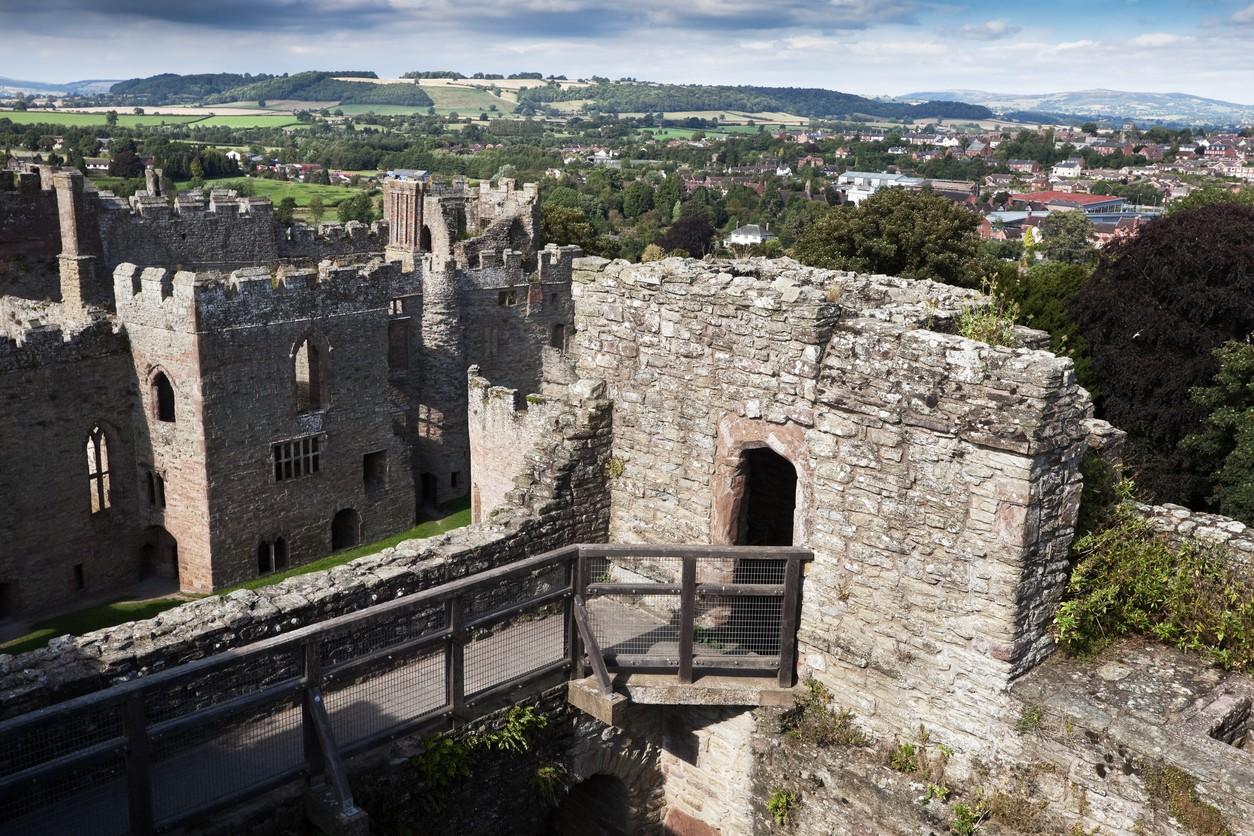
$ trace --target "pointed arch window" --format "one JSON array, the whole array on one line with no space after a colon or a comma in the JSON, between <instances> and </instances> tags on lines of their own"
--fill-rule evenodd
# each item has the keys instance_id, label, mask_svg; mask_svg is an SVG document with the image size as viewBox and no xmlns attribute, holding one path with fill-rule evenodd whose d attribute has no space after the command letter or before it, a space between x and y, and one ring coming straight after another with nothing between
<instances>
[{"instance_id":1,"label":"pointed arch window","mask_svg":"<svg viewBox=\"0 0 1254 836\"><path fill-rule=\"evenodd\" d=\"M327 409L329 405L329 388L326 345L311 335L300 342L297 346L293 358L296 393L296 405L298 413L314 412Z\"/></svg>"},{"instance_id":2,"label":"pointed arch window","mask_svg":"<svg viewBox=\"0 0 1254 836\"><path fill-rule=\"evenodd\" d=\"M167 375L159 370L152 378L151 387L151 400L155 418L161 422L173 423L175 419L175 398L174 389Z\"/></svg>"},{"instance_id":3,"label":"pointed arch window","mask_svg":"<svg viewBox=\"0 0 1254 836\"><path fill-rule=\"evenodd\" d=\"M90 494L90 505L92 514L100 513L108 509L111 503L110 473L107 438L102 428L97 424L89 432L85 446Z\"/></svg>"}]
</instances>

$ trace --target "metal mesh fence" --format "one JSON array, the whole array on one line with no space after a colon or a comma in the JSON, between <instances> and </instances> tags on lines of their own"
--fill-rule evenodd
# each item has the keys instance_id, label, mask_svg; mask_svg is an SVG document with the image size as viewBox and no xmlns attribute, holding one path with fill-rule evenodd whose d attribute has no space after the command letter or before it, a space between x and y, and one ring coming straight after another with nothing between
<instances>
[{"instance_id":1,"label":"metal mesh fence","mask_svg":"<svg viewBox=\"0 0 1254 836\"><path fill-rule=\"evenodd\" d=\"M364 656L440 630L446 625L446 612L442 602L397 613L391 613L385 618L381 618L365 624L354 625L353 629L336 633L320 639L320 655L323 668Z\"/></svg>"},{"instance_id":2,"label":"metal mesh fence","mask_svg":"<svg viewBox=\"0 0 1254 836\"><path fill-rule=\"evenodd\" d=\"M347 747L374 735L383 733L446 705L446 677L444 647L443 643L418 653L389 660L389 669L385 671L373 670L364 674L358 671L329 677L324 688L324 701L329 714L334 737L339 746Z\"/></svg>"},{"instance_id":3,"label":"metal mesh fence","mask_svg":"<svg viewBox=\"0 0 1254 836\"><path fill-rule=\"evenodd\" d=\"M564 660L568 654L566 622L563 603L556 603L525 612L503 622L468 631L464 650L465 694L470 696Z\"/></svg>"},{"instance_id":4,"label":"metal mesh fence","mask_svg":"<svg viewBox=\"0 0 1254 836\"><path fill-rule=\"evenodd\" d=\"M265 711L227 717L218 722L201 726L191 731L170 734L153 740L152 778L155 819L159 821L238 795L301 766L304 762L301 707L298 697L291 697L269 706Z\"/></svg>"},{"instance_id":5,"label":"metal mesh fence","mask_svg":"<svg viewBox=\"0 0 1254 836\"><path fill-rule=\"evenodd\" d=\"M52 834L99 834L103 836L119 836L129 831L128 804L125 763L120 754L99 763L22 784L0 797L0 831L8 836L48 836Z\"/></svg>"},{"instance_id":6,"label":"metal mesh fence","mask_svg":"<svg viewBox=\"0 0 1254 836\"><path fill-rule=\"evenodd\" d=\"M680 596L676 594L638 595L619 595L593 597L588 603L590 627L604 654L608 656L655 656L676 657L678 653L680 614Z\"/></svg>"},{"instance_id":7,"label":"metal mesh fence","mask_svg":"<svg viewBox=\"0 0 1254 836\"><path fill-rule=\"evenodd\" d=\"M694 656L754 655L777 656L779 652L781 601L779 597L712 595L706 594L698 597L694 620Z\"/></svg>"},{"instance_id":8,"label":"metal mesh fence","mask_svg":"<svg viewBox=\"0 0 1254 836\"><path fill-rule=\"evenodd\" d=\"M0 740L0 777L7 776L123 735L122 706L114 702L70 713L57 714L39 722L27 724Z\"/></svg>"},{"instance_id":9,"label":"metal mesh fence","mask_svg":"<svg viewBox=\"0 0 1254 836\"><path fill-rule=\"evenodd\" d=\"M145 694L146 716L150 724L194 713L238 697L250 695L280 682L302 676L304 664L303 650L300 646L279 647L266 654L263 661L249 655L229 664L214 666L198 675L179 679L166 686L149 688Z\"/></svg>"},{"instance_id":10,"label":"metal mesh fence","mask_svg":"<svg viewBox=\"0 0 1254 836\"><path fill-rule=\"evenodd\" d=\"M505 578L478 586L464 600L464 618L469 621L478 616L487 614L563 588L567 585L567 567L562 563Z\"/></svg>"}]
</instances>

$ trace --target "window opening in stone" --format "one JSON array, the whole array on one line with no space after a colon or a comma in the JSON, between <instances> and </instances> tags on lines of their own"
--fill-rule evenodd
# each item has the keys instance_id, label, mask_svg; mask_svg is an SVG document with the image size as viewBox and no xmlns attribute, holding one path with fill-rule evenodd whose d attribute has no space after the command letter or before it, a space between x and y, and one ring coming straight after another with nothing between
<instances>
[{"instance_id":1,"label":"window opening in stone","mask_svg":"<svg viewBox=\"0 0 1254 836\"><path fill-rule=\"evenodd\" d=\"M373 491L382 489L386 485L387 467L386 451L382 450L363 454L363 481L366 491Z\"/></svg>"},{"instance_id":2,"label":"window opening in stone","mask_svg":"<svg viewBox=\"0 0 1254 836\"><path fill-rule=\"evenodd\" d=\"M97 425L89 432L86 447L91 506L91 513L95 514L108 509L111 503L110 476L107 439L101 427Z\"/></svg>"},{"instance_id":3,"label":"window opening in stone","mask_svg":"<svg viewBox=\"0 0 1254 836\"><path fill-rule=\"evenodd\" d=\"M175 421L175 404L174 389L167 375L163 372L158 372L152 377L151 390L151 397L155 416L158 421L171 423Z\"/></svg>"},{"instance_id":4,"label":"window opening in stone","mask_svg":"<svg viewBox=\"0 0 1254 836\"><path fill-rule=\"evenodd\" d=\"M78 563L73 565L73 570L75 589L79 591L84 590L86 586L84 567L82 563Z\"/></svg>"},{"instance_id":5,"label":"window opening in stone","mask_svg":"<svg viewBox=\"0 0 1254 836\"><path fill-rule=\"evenodd\" d=\"M556 324L551 328L550 339L550 346L560 351L564 351L566 347L566 326L563 324Z\"/></svg>"},{"instance_id":6,"label":"window opening in stone","mask_svg":"<svg viewBox=\"0 0 1254 836\"><path fill-rule=\"evenodd\" d=\"M298 346L294 359L294 367L296 386L297 411L303 413L327 408L325 372L325 358L321 349L312 339L307 338Z\"/></svg>"}]
</instances>

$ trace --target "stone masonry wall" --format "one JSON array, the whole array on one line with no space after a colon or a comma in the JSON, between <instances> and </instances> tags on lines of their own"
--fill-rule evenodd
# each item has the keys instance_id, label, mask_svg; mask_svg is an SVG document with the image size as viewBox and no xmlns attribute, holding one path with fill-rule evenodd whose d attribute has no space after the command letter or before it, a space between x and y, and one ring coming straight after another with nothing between
<instances>
[{"instance_id":1,"label":"stone masonry wall","mask_svg":"<svg viewBox=\"0 0 1254 836\"><path fill-rule=\"evenodd\" d=\"M0 602L6 613L29 611L95 594L137 579L138 572L137 518L141 500L141 477L130 467L143 443L133 435L133 418L140 408L138 388L124 339L107 322L72 329L48 328L26 332L19 340L0 337L0 468ZM93 425L104 429L111 470L109 475L111 508L92 514L86 446ZM74 566L82 566L83 588L78 587Z\"/></svg>"},{"instance_id":2,"label":"stone masonry wall","mask_svg":"<svg viewBox=\"0 0 1254 836\"><path fill-rule=\"evenodd\" d=\"M372 604L576 542L603 542L607 533L609 501L604 484L610 437L610 415L607 401L574 397L569 404L570 418L563 422L563 431L533 453L528 468L509 496L510 504L487 522L431 540L408 541L328 571L296 576L272 586L201 599L175 608L156 617L76 637L57 638L46 648L15 656L0 656L0 711L6 718L140 675L352 611Z\"/></svg>"},{"instance_id":3,"label":"stone masonry wall","mask_svg":"<svg viewBox=\"0 0 1254 836\"><path fill-rule=\"evenodd\" d=\"M669 259L646 266L583 258L574 264L578 372L604 376L615 404L614 453L624 466L612 485L611 540L627 542L734 542L743 450L767 446L790 461L799 475L793 541L816 551L804 584L800 646L801 674L813 673L883 731L915 728L921 720L967 756L995 752L998 742L984 734L992 717L1009 711L1005 687L1050 652L1045 626L1062 589L1080 488L1078 470L1090 402L1075 381L1070 361L1029 349L997 349L924 327L950 328L964 305L978 301L978 294L934 284L813 270L787 260L707 263Z\"/></svg>"}]
</instances>

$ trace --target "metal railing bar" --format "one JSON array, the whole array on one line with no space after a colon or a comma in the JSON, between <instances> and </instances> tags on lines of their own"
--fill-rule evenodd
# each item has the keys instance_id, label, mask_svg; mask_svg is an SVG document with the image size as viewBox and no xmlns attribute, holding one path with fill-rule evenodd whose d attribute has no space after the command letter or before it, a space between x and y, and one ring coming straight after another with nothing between
<instances>
[{"instance_id":1,"label":"metal railing bar","mask_svg":"<svg viewBox=\"0 0 1254 836\"><path fill-rule=\"evenodd\" d=\"M587 586L587 595L678 595L681 591L681 584L673 583L592 583Z\"/></svg>"},{"instance_id":2,"label":"metal railing bar","mask_svg":"<svg viewBox=\"0 0 1254 836\"><path fill-rule=\"evenodd\" d=\"M124 737L120 736L76 751L11 774L0 780L0 798L28 781L47 779L68 770L93 764L126 752L126 742Z\"/></svg>"},{"instance_id":3,"label":"metal railing bar","mask_svg":"<svg viewBox=\"0 0 1254 836\"><path fill-rule=\"evenodd\" d=\"M782 598L785 594L785 586L781 584L755 584L739 583L725 584L701 583L696 586L696 595L701 596L755 597L778 597Z\"/></svg>"},{"instance_id":4,"label":"metal railing bar","mask_svg":"<svg viewBox=\"0 0 1254 836\"><path fill-rule=\"evenodd\" d=\"M155 741L171 734L186 732L247 710L282 701L301 691L303 682L301 677L296 677L281 682L251 694L242 695L203 709L178 717L148 725L148 736Z\"/></svg>"},{"instance_id":5,"label":"metal railing bar","mask_svg":"<svg viewBox=\"0 0 1254 836\"><path fill-rule=\"evenodd\" d=\"M443 644L452 633L447 626L421 636L379 649L368 654L339 662L325 668L323 674L323 681L332 680L356 669L390 657L408 656L431 645Z\"/></svg>"},{"instance_id":6,"label":"metal railing bar","mask_svg":"<svg viewBox=\"0 0 1254 836\"><path fill-rule=\"evenodd\" d=\"M367 736L340 746L342 757L347 758L401 738L419 733L427 734L438 729L452 728L453 720L450 707L446 705L421 714L410 720L403 721Z\"/></svg>"},{"instance_id":7,"label":"metal railing bar","mask_svg":"<svg viewBox=\"0 0 1254 836\"><path fill-rule=\"evenodd\" d=\"M515 615L534 609L538 609L554 602L568 598L572 593L571 587L567 586L562 588L511 606L496 610L467 621L464 626L465 630L470 630L490 625Z\"/></svg>"},{"instance_id":8,"label":"metal railing bar","mask_svg":"<svg viewBox=\"0 0 1254 836\"><path fill-rule=\"evenodd\" d=\"M693 656L693 668L723 668L737 670L759 670L773 672L779 667L779 656L720 656L711 654ZM679 665L679 656L646 656L605 654L607 669L635 669L644 668L674 671Z\"/></svg>"}]
</instances>

